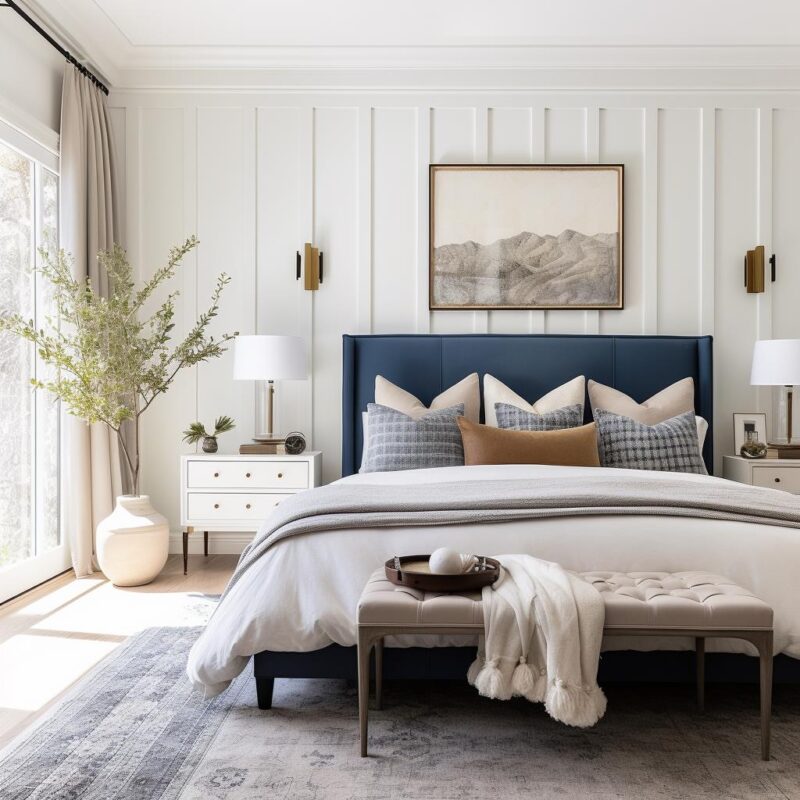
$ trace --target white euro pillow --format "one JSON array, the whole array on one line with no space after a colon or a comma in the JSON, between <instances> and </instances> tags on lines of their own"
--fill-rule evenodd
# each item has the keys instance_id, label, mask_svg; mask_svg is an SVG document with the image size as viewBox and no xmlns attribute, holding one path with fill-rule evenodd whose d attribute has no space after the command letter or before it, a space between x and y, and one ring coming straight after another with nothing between
<instances>
[{"instance_id":1,"label":"white euro pillow","mask_svg":"<svg viewBox=\"0 0 800 800\"><path fill-rule=\"evenodd\" d=\"M487 373L484 377L484 401L485 421L486 425L499 428L495 408L495 403L507 403L530 413L541 414L578 404L583 408L585 396L585 376L579 376L554 389L531 404L499 380Z\"/></svg>"},{"instance_id":2,"label":"white euro pillow","mask_svg":"<svg viewBox=\"0 0 800 800\"><path fill-rule=\"evenodd\" d=\"M430 411L447 408L463 404L465 418L477 424L480 416L480 382L476 371L434 397L429 406L425 406L418 398L380 375L375 378L375 403L402 412L413 418L420 418Z\"/></svg>"}]
</instances>

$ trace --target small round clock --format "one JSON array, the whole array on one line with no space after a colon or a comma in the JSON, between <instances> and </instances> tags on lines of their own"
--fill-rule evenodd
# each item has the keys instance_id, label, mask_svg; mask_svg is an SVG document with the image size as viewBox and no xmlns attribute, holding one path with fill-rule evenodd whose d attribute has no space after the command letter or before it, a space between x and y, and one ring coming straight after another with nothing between
<instances>
[{"instance_id":1,"label":"small round clock","mask_svg":"<svg viewBox=\"0 0 800 800\"><path fill-rule=\"evenodd\" d=\"M303 453L306 447L306 441L304 435L300 432L296 431L288 434L285 439L285 452L289 455L299 455Z\"/></svg>"}]
</instances>

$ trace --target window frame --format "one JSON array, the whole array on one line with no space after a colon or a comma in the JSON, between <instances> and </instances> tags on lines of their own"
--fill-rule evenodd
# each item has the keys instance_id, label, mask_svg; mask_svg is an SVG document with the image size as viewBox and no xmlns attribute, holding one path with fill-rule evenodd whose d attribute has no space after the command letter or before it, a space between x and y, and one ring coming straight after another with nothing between
<instances>
[{"instance_id":1,"label":"window frame","mask_svg":"<svg viewBox=\"0 0 800 800\"><path fill-rule=\"evenodd\" d=\"M42 517L42 499L38 485L40 478L39 462L40 452L37 423L42 405L53 401L37 391L33 399L32 454L31 462L33 515L34 525L31 534L33 541L33 555L0 568L0 604L69 569L71 565L71 555L64 524L63 461L63 410L59 404L57 439L58 522L59 545L38 553L41 531L39 521ZM33 162L33 181L34 257L37 267L39 263L38 248L42 243L42 174L45 169L56 177L60 199L60 176L58 152L29 136L23 130L0 118L0 142ZM40 291L35 273L30 277L33 284L34 311L38 318ZM42 364L35 352L35 346L31 343L34 354L32 361L34 375L38 374ZM59 208L58 234L60 243L60 212Z\"/></svg>"}]
</instances>

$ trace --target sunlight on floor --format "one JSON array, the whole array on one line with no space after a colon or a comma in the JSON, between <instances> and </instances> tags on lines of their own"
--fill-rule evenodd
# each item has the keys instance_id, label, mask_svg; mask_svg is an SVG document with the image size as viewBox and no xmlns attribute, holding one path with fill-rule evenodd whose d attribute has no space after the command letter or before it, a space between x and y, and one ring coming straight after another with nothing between
<instances>
[{"instance_id":1,"label":"sunlight on floor","mask_svg":"<svg viewBox=\"0 0 800 800\"><path fill-rule=\"evenodd\" d=\"M96 591L93 601L95 606L93 615L87 616L82 605L70 604L59 609L45 619L35 624L34 628L43 627L50 630L89 634L130 636L148 627L157 626L174 626L200 624L204 619L199 613L201 604L209 604L198 597L195 603L190 593L164 592L142 593L116 588L107 582Z\"/></svg>"},{"instance_id":2,"label":"sunlight on floor","mask_svg":"<svg viewBox=\"0 0 800 800\"><path fill-rule=\"evenodd\" d=\"M75 580L50 592L28 604L18 612L21 617L42 617L52 613L78 598L106 583L105 579L101 578L88 577Z\"/></svg>"},{"instance_id":3,"label":"sunlight on floor","mask_svg":"<svg viewBox=\"0 0 800 800\"><path fill-rule=\"evenodd\" d=\"M45 637L26 635L15 635L0 646L0 707L9 709L35 711L40 709L63 691L118 646L119 642L71 638L67 636Z\"/></svg>"}]
</instances>

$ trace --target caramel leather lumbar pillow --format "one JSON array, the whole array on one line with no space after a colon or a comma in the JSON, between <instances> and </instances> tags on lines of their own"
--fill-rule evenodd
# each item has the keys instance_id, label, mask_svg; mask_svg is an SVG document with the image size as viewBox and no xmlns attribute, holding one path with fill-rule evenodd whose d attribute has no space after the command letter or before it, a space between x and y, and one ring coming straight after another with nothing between
<instances>
[{"instance_id":1,"label":"caramel leather lumbar pillow","mask_svg":"<svg viewBox=\"0 0 800 800\"><path fill-rule=\"evenodd\" d=\"M593 467L600 466L598 451L596 425L592 423L578 427L546 431L513 431L473 423L461 417L456 420L461 431L466 465L517 464L532 464Z\"/></svg>"},{"instance_id":2,"label":"caramel leather lumbar pillow","mask_svg":"<svg viewBox=\"0 0 800 800\"><path fill-rule=\"evenodd\" d=\"M690 376L672 384L640 404L629 396L613 388L592 380L588 380L588 392L592 411L601 410L628 417L638 422L650 425L654 425L689 411L694 412L694 382Z\"/></svg>"}]
</instances>

